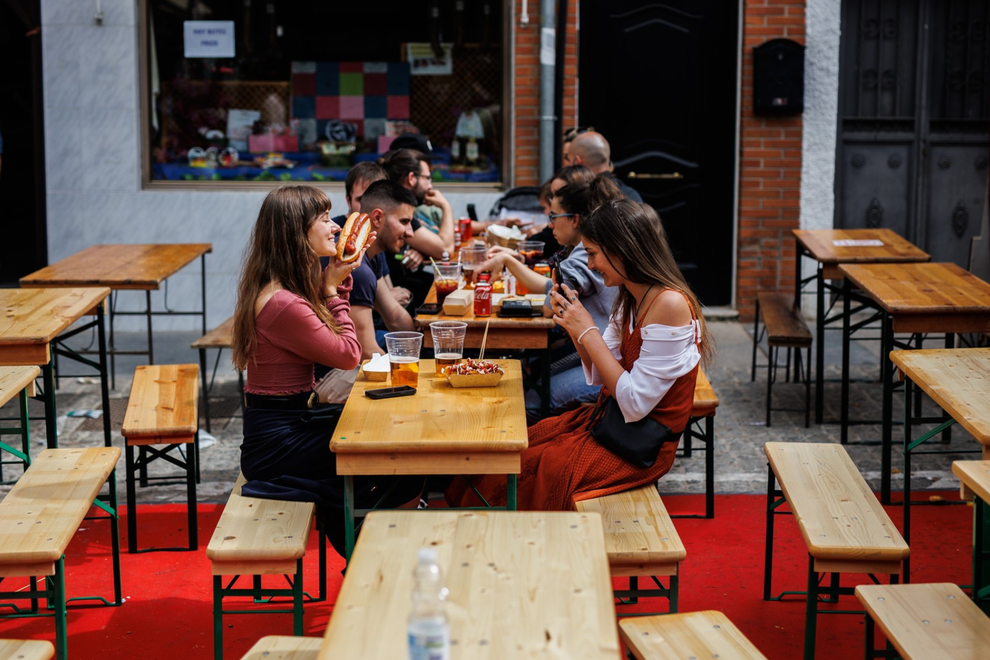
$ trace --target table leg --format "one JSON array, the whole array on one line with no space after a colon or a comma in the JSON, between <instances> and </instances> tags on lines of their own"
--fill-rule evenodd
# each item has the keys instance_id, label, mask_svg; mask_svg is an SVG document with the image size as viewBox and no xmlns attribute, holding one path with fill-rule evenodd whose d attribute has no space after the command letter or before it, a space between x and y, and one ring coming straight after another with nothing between
<instances>
[{"instance_id":1,"label":"table leg","mask_svg":"<svg viewBox=\"0 0 990 660\"><path fill-rule=\"evenodd\" d=\"M355 509L353 476L348 475L344 477L344 513L345 535L345 562L349 562L351 556L355 545L355 524L354 513Z\"/></svg>"},{"instance_id":2,"label":"table leg","mask_svg":"<svg viewBox=\"0 0 990 660\"><path fill-rule=\"evenodd\" d=\"M972 587L973 600L979 605L981 598L990 598L990 561L987 561L985 544L990 536L990 516L987 516L987 504L977 495L974 499L974 537ZM984 612L990 608L984 607Z\"/></svg>"},{"instance_id":3,"label":"table leg","mask_svg":"<svg viewBox=\"0 0 990 660\"><path fill-rule=\"evenodd\" d=\"M816 366L815 415L816 424L821 424L823 420L824 396L824 346L825 324L825 298L823 268L819 262L816 280L817 285L816 306Z\"/></svg>"},{"instance_id":4,"label":"table leg","mask_svg":"<svg viewBox=\"0 0 990 660\"><path fill-rule=\"evenodd\" d=\"M97 320L99 360L99 372L101 391L102 408L104 412L103 417L103 423L105 446L110 447L112 444L111 415L108 378L107 351L104 304L98 307Z\"/></svg>"},{"instance_id":5,"label":"table leg","mask_svg":"<svg viewBox=\"0 0 990 660\"><path fill-rule=\"evenodd\" d=\"M506 509L510 511L517 511L517 475L513 474L509 474L507 477L507 498Z\"/></svg>"},{"instance_id":6,"label":"table leg","mask_svg":"<svg viewBox=\"0 0 990 660\"><path fill-rule=\"evenodd\" d=\"M849 416L849 389L850 331L851 318L850 309L851 286L848 279L844 279L842 287L843 305L841 376L840 414L840 444L847 444L848 440Z\"/></svg>"},{"instance_id":7,"label":"table leg","mask_svg":"<svg viewBox=\"0 0 990 660\"><path fill-rule=\"evenodd\" d=\"M882 428L881 487L881 504L891 504L892 415L893 383L893 366L889 358L889 354L893 349L894 334L892 327L892 319L888 313L882 312L882 329L881 346L882 368L881 376L883 389L882 400Z\"/></svg>"},{"instance_id":8,"label":"table leg","mask_svg":"<svg viewBox=\"0 0 990 660\"><path fill-rule=\"evenodd\" d=\"M57 435L57 418L54 383L54 350L50 348L51 352L51 357L47 365L42 366L43 387L44 389L43 395L45 408L46 430L47 448L57 448L58 444Z\"/></svg>"},{"instance_id":9,"label":"table leg","mask_svg":"<svg viewBox=\"0 0 990 660\"><path fill-rule=\"evenodd\" d=\"M201 264L201 293L202 313L201 315L202 335L207 334L207 323L206 312L207 308L206 297L206 272L205 259L206 255L205 253L200 256Z\"/></svg>"},{"instance_id":10,"label":"table leg","mask_svg":"<svg viewBox=\"0 0 990 660\"><path fill-rule=\"evenodd\" d=\"M903 472L904 483L903 494L903 530L902 535L905 543L910 544L911 521L910 517L911 505L911 432L911 394L912 388L910 379L905 376L904 385L904 421ZM905 584L910 583L910 555L903 560L902 579Z\"/></svg>"},{"instance_id":11,"label":"table leg","mask_svg":"<svg viewBox=\"0 0 990 660\"><path fill-rule=\"evenodd\" d=\"M146 314L148 338L148 356L150 365L154 365L153 331L152 326L152 307L151 292L149 289L146 293Z\"/></svg>"},{"instance_id":12,"label":"table leg","mask_svg":"<svg viewBox=\"0 0 990 660\"><path fill-rule=\"evenodd\" d=\"M541 380L541 413L543 418L550 417L550 405L551 387L550 383L551 377L551 358L550 339L548 333L548 343L546 349L541 357L541 369L542 373Z\"/></svg>"},{"instance_id":13,"label":"table leg","mask_svg":"<svg viewBox=\"0 0 990 660\"><path fill-rule=\"evenodd\" d=\"M111 388L115 390L115 361L116 351L114 325L115 308L118 292L112 291L110 296L109 313L109 348L110 368Z\"/></svg>"},{"instance_id":14,"label":"table leg","mask_svg":"<svg viewBox=\"0 0 990 660\"><path fill-rule=\"evenodd\" d=\"M205 425L207 433L211 433L211 426L209 404L209 390L207 376L207 371L206 348L198 348L200 364L202 387L202 397L205 420Z\"/></svg>"}]
</instances>

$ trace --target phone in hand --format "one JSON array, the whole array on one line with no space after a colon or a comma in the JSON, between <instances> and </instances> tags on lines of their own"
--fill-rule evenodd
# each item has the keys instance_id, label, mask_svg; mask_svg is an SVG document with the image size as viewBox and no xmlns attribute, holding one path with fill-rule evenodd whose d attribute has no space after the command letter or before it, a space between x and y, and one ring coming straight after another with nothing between
<instances>
[{"instance_id":1,"label":"phone in hand","mask_svg":"<svg viewBox=\"0 0 990 660\"><path fill-rule=\"evenodd\" d=\"M370 390L365 391L365 396L374 400L406 396L410 396L415 394L417 390L409 386L394 387Z\"/></svg>"},{"instance_id":2,"label":"phone in hand","mask_svg":"<svg viewBox=\"0 0 990 660\"><path fill-rule=\"evenodd\" d=\"M417 315L435 315L439 313L441 309L440 305L433 303L426 303L417 308L416 311Z\"/></svg>"}]
</instances>

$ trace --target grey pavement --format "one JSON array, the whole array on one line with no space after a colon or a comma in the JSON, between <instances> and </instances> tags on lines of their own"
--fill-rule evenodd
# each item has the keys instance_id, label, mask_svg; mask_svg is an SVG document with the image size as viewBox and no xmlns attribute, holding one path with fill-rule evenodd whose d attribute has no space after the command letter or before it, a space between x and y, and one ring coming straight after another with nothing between
<instances>
[{"instance_id":1,"label":"grey pavement","mask_svg":"<svg viewBox=\"0 0 990 660\"><path fill-rule=\"evenodd\" d=\"M744 325L732 320L719 320L709 325L717 343L717 359L707 372L721 403L715 418L716 484L717 493L765 493L766 463L761 447L769 441L839 442L839 426L833 422L804 428L804 412L774 412L770 428L765 425L766 368L758 368L755 381L750 382L751 324ZM213 445L201 448L202 482L197 489L200 501L224 502L237 475L242 426L237 399L237 376L230 364L229 351L222 352L211 394ZM59 446L94 446L102 443L102 420L66 416L71 411L100 410L99 388L94 377L63 378L57 391ZM852 417L862 419L880 419L879 349L877 342L854 342L851 353L852 377L864 381L851 383ZM848 451L872 487L878 491L880 479L880 447L876 443L880 436L880 425L851 426ZM913 489L955 489L959 484L951 472L951 460L974 457L970 454L955 453L915 458L912 482ZM704 452L697 452L689 459L679 459L659 484L662 493L700 493L704 491ZM198 363L198 353L188 346L199 334L188 332L157 332L155 339L156 363ZM825 397L825 420L839 419L839 332L831 331L826 336L826 378ZM146 358L124 356L116 361L116 388L111 391L115 445L124 447L119 431L133 369ZM184 485L139 488L139 502L185 502L186 495ZM779 381L774 387L774 402L777 407L802 408L804 399L803 385ZM977 442L959 426L954 426L949 446L930 440L931 448L957 451L977 449ZM901 489L903 482L897 445L903 438L900 426L894 428L893 488ZM122 348L139 347L145 338L142 333L119 333L116 342ZM40 420L31 423L33 453L44 448L44 423ZM902 416L902 396L897 394L894 403L895 420ZM4 465L4 479L14 478L21 468ZM31 415L43 417L42 404L31 402ZM16 415L16 407L11 403L2 410L5 417ZM939 410L928 400L924 412L934 415ZM153 465L152 474L178 468ZM209 351L209 364L212 371L217 351ZM765 365L766 357L761 349L758 362ZM941 338L930 345L941 346ZM90 340L79 337L84 346ZM17 439L7 435L7 443ZM123 478L119 479L123 496Z\"/></svg>"}]
</instances>

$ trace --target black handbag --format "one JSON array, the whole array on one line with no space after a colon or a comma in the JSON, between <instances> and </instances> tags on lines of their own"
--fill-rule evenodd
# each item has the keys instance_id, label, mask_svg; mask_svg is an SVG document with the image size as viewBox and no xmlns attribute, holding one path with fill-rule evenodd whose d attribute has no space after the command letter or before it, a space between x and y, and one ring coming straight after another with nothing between
<instances>
[{"instance_id":1,"label":"black handbag","mask_svg":"<svg viewBox=\"0 0 990 660\"><path fill-rule=\"evenodd\" d=\"M662 445L668 442L677 442L682 434L672 433L670 428L647 416L635 422L627 423L616 400L612 396L608 396L603 403L600 399L587 426L592 437L601 445L618 456L638 467L649 468L656 462Z\"/></svg>"}]
</instances>

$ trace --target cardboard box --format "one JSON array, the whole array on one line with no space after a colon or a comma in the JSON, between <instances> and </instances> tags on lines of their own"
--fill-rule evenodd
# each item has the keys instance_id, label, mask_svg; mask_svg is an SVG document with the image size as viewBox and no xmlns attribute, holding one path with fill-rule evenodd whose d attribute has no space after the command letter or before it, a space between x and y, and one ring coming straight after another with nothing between
<instances>
[{"instance_id":1,"label":"cardboard box","mask_svg":"<svg viewBox=\"0 0 990 660\"><path fill-rule=\"evenodd\" d=\"M455 316L462 316L466 314L472 309L474 301L474 290L462 289L453 292L448 295L444 301L443 310L446 315Z\"/></svg>"}]
</instances>

